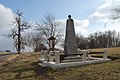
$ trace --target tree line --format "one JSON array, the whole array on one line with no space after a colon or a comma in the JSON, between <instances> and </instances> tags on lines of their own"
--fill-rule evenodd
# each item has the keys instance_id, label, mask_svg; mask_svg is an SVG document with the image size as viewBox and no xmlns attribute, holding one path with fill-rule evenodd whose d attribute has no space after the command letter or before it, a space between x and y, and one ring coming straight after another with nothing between
<instances>
[{"instance_id":1,"label":"tree line","mask_svg":"<svg viewBox=\"0 0 120 80\"><path fill-rule=\"evenodd\" d=\"M76 35L76 37L78 48L82 49L86 49L99 48L103 48L116 47L120 47L120 32L116 32L115 30L111 31L109 30L107 31L101 32L101 31L89 34L88 37L84 37L83 35L79 34Z\"/></svg>"}]
</instances>

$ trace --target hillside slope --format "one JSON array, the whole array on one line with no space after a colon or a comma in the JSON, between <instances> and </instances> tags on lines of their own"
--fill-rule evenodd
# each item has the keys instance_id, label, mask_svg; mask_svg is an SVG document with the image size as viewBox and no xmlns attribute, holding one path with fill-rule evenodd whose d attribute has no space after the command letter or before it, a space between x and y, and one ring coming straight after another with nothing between
<instances>
[{"instance_id":1,"label":"hillside slope","mask_svg":"<svg viewBox=\"0 0 120 80\"><path fill-rule=\"evenodd\" d=\"M53 69L46 67L44 67L44 68L38 65L39 61L40 53L34 53L22 54L18 54L12 55L1 60L0 63L0 80L15 80L13 79L22 80L120 80L120 47L116 47L118 48L108 48L109 56L116 58L112 61L107 63L95 64L87 65L82 67L74 68L65 69L54 71ZM101 51L104 49L93 49L93 51Z\"/></svg>"}]
</instances>

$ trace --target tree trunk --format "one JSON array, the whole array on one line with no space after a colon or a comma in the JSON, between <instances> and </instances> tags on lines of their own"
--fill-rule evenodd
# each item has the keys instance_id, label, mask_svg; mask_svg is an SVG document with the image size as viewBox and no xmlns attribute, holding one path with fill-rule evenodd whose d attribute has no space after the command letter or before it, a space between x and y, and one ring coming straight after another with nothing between
<instances>
[{"instance_id":1,"label":"tree trunk","mask_svg":"<svg viewBox=\"0 0 120 80\"><path fill-rule=\"evenodd\" d=\"M20 54L21 48L21 38L20 40L21 37L20 28L21 30L20 25L20 20L18 23L18 54Z\"/></svg>"}]
</instances>

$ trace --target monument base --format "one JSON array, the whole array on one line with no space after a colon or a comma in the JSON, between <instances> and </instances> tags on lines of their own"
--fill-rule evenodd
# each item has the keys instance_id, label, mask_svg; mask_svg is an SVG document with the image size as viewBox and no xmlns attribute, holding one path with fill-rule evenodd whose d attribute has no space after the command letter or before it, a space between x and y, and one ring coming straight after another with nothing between
<instances>
[{"instance_id":1,"label":"monument base","mask_svg":"<svg viewBox=\"0 0 120 80\"><path fill-rule=\"evenodd\" d=\"M112 61L109 59L97 58L93 58L93 60L84 61L80 60L82 61L71 62L63 63L55 64L55 62L43 62L38 64L42 66L44 66L42 67L47 66L53 68L54 70L58 69L69 68L74 67L78 67L90 64L100 63Z\"/></svg>"},{"instance_id":2,"label":"monument base","mask_svg":"<svg viewBox=\"0 0 120 80\"><path fill-rule=\"evenodd\" d=\"M99 63L108 62L112 60L110 59L108 59L108 54L106 49L102 52L91 52L87 50L79 51L78 50L78 54L71 54L63 55L63 53L59 51L50 51L48 55L47 51L41 51L41 56L39 65L43 66L43 67L47 66L52 68L55 69L67 68L72 67L76 67L83 66L89 64ZM96 54L102 54L103 56L103 58L99 58L91 55L95 55Z\"/></svg>"},{"instance_id":3,"label":"monument base","mask_svg":"<svg viewBox=\"0 0 120 80\"><path fill-rule=\"evenodd\" d=\"M65 46L64 51L65 49L65 54L64 52L65 55L70 54L77 54L78 45L77 47L77 45L75 46Z\"/></svg>"}]
</instances>

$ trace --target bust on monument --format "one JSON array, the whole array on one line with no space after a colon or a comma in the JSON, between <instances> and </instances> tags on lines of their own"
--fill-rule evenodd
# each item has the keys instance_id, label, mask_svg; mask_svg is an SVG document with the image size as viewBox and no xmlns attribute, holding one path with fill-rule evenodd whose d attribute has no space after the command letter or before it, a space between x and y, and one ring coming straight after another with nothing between
<instances>
[{"instance_id":1,"label":"bust on monument","mask_svg":"<svg viewBox=\"0 0 120 80\"><path fill-rule=\"evenodd\" d=\"M71 15L68 15L68 18L66 22L66 30L65 41L64 52L65 50L65 55L70 54L77 54L77 47L75 34L74 23L73 19L71 19Z\"/></svg>"}]
</instances>

